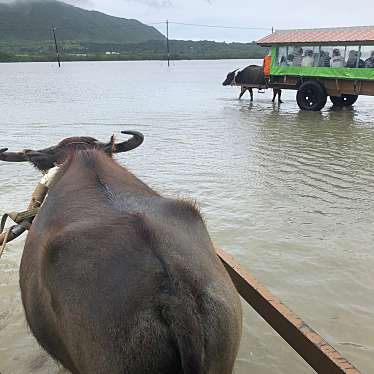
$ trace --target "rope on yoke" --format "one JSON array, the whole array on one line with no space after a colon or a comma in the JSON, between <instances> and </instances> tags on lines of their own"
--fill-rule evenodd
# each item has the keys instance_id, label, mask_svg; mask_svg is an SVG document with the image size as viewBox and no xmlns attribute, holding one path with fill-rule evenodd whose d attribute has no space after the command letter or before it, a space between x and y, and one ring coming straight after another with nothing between
<instances>
[{"instance_id":1,"label":"rope on yoke","mask_svg":"<svg viewBox=\"0 0 374 374\"><path fill-rule=\"evenodd\" d=\"M1 258L1 257L5 249L6 245L6 244L8 240L9 235L12 229L12 227L8 228L7 228L5 232L4 238L0 248L0 260Z\"/></svg>"},{"instance_id":2,"label":"rope on yoke","mask_svg":"<svg viewBox=\"0 0 374 374\"><path fill-rule=\"evenodd\" d=\"M29 204L27 210L19 213L15 212L4 214L1 220L0 225L0 258L4 251L6 244L11 241L15 239L19 236L25 231L30 229L32 221L37 214L47 194L48 190L48 186L53 178L53 177L46 181L46 175L42 179L41 183L38 184L33 193ZM8 218L11 218L17 224L4 230L5 225Z\"/></svg>"},{"instance_id":3,"label":"rope on yoke","mask_svg":"<svg viewBox=\"0 0 374 374\"><path fill-rule=\"evenodd\" d=\"M2 233L5 227L6 222L8 218L12 219L15 223L20 224L24 221L26 221L24 225L27 230L31 225L29 221L33 221L32 220L37 214L39 210L39 207L38 207L18 213L16 212L7 213L3 215L1 220L0 227L0 234Z\"/></svg>"},{"instance_id":4,"label":"rope on yoke","mask_svg":"<svg viewBox=\"0 0 374 374\"><path fill-rule=\"evenodd\" d=\"M0 259L4 251L7 243L15 239L25 231L30 229L32 221L37 214L40 208L38 207L31 209L20 213L14 212L3 214L0 225ZM12 219L17 225L9 227L4 230L6 222L8 218ZM18 228L17 232L12 230Z\"/></svg>"}]
</instances>

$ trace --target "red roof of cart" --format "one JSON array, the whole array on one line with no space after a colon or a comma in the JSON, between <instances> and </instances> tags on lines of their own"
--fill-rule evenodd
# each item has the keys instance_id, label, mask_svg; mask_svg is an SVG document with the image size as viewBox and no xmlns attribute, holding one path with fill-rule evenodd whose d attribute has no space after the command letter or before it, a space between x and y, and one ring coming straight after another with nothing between
<instances>
[{"instance_id":1,"label":"red roof of cart","mask_svg":"<svg viewBox=\"0 0 374 374\"><path fill-rule=\"evenodd\" d=\"M259 40L257 43L263 46L268 46L280 44L306 44L310 43L317 44L332 44L330 43L339 44L347 44L358 43L374 44L374 26L358 26L356 27L322 28L316 29L283 30L277 30L273 33Z\"/></svg>"}]
</instances>

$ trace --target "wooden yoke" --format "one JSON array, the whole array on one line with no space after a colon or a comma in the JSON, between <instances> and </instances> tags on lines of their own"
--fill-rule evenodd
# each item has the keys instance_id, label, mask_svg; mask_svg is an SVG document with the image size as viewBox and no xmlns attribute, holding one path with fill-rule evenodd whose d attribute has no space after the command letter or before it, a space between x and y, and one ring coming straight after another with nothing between
<instances>
[{"instance_id":1,"label":"wooden yoke","mask_svg":"<svg viewBox=\"0 0 374 374\"><path fill-rule=\"evenodd\" d=\"M0 246L2 246L2 250L6 243L11 241L15 239L28 229L34 217L30 217L22 221L16 225L5 231L0 234ZM30 201L27 208L27 211L35 210L35 209L40 207L42 204L48 191L47 185L39 182L33 193Z\"/></svg>"},{"instance_id":2,"label":"wooden yoke","mask_svg":"<svg viewBox=\"0 0 374 374\"><path fill-rule=\"evenodd\" d=\"M55 182L55 178L60 166L54 166L47 171L43 176L35 189L33 193L29 204L26 211L19 214L15 213L11 213L8 215L11 218L15 216L20 216L24 215L26 218L20 221L16 220L17 225L14 226L6 230L0 234L0 258L4 248L5 244L13 240L19 236L25 231L29 229L30 225L34 218L36 214L31 214L32 212L37 210L42 204L48 192L49 187Z\"/></svg>"}]
</instances>

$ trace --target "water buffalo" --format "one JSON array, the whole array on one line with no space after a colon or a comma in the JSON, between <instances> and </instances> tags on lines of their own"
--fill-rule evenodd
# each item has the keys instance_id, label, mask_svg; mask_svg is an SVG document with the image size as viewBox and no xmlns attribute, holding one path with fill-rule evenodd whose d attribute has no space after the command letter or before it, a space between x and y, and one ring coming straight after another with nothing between
<instances>
[{"instance_id":1,"label":"water buffalo","mask_svg":"<svg viewBox=\"0 0 374 374\"><path fill-rule=\"evenodd\" d=\"M188 201L163 197L114 160L111 154L136 148L144 140L141 133L129 131L132 136L128 141L116 144L113 138L107 143L102 143L93 138L79 137L65 139L56 146L36 151L13 153L2 150L0 159L8 161L29 161L40 170L44 172L59 164L46 198L29 231L22 257L20 269L20 283L22 299L28 325L39 343L51 356L74 374L227 374L232 373L241 335L241 304L237 293L228 275L216 254L204 222L196 205Z\"/></svg>"},{"instance_id":2,"label":"water buffalo","mask_svg":"<svg viewBox=\"0 0 374 374\"><path fill-rule=\"evenodd\" d=\"M250 65L242 69L237 69L227 74L226 80L222 83L225 86L231 85L232 86L241 86L241 91L239 97L240 100L246 91L248 91L250 95L250 100L253 101L253 88L267 88L267 82L264 73L264 69L262 66L254 65ZM273 97L272 101L273 103L278 95L278 102L282 104L281 97L281 90L276 88L273 91Z\"/></svg>"}]
</instances>

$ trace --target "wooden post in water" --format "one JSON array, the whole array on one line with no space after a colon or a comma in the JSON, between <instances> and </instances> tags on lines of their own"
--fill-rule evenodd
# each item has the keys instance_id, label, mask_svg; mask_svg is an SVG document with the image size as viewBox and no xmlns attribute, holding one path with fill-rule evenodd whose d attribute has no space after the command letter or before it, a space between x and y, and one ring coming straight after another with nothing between
<instances>
[{"instance_id":1,"label":"wooden post in water","mask_svg":"<svg viewBox=\"0 0 374 374\"><path fill-rule=\"evenodd\" d=\"M60 57L58 47L55 31L56 29L52 24L52 28L54 39L56 54L59 68L60 67L61 67L60 61Z\"/></svg>"},{"instance_id":2,"label":"wooden post in water","mask_svg":"<svg viewBox=\"0 0 374 374\"><path fill-rule=\"evenodd\" d=\"M169 38L169 22L170 21L166 20L166 34L167 40L166 38L167 46L167 55L168 63L168 67L170 67L170 55Z\"/></svg>"}]
</instances>

